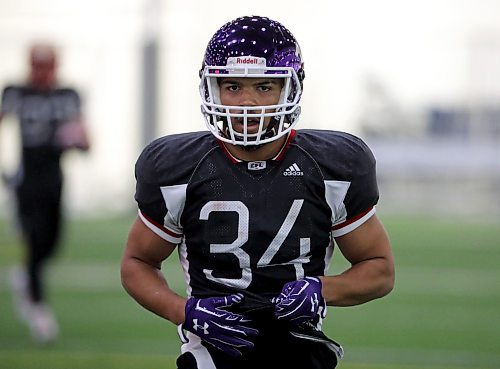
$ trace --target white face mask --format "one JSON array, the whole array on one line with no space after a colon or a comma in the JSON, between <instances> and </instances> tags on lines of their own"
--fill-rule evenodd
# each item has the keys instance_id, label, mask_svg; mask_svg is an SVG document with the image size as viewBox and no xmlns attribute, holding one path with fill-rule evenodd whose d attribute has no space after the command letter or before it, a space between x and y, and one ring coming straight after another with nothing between
<instances>
[{"instance_id":1,"label":"white face mask","mask_svg":"<svg viewBox=\"0 0 500 369\"><path fill-rule=\"evenodd\" d=\"M266 62L264 58L258 58L250 56L228 58L227 66L205 66L202 73L200 84L201 108L207 127L219 140L236 145L260 145L271 142L287 134L297 123L300 113L299 103L302 91L300 81L294 69L289 67L266 67ZM284 80L279 100L276 105L256 106L228 106L221 103L217 78L226 78L229 76L237 78L279 78ZM253 133L248 132L247 127L248 121L259 119L259 126L257 132ZM243 122L243 132L236 132L233 128L232 119L237 119ZM264 123L266 117L271 117L272 122L266 127Z\"/></svg>"}]
</instances>

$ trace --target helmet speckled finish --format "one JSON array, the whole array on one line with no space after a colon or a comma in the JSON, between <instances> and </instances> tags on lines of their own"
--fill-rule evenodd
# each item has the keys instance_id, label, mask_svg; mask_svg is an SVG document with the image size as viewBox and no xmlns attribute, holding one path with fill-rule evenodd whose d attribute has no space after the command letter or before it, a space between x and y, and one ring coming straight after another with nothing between
<instances>
[{"instance_id":1,"label":"helmet speckled finish","mask_svg":"<svg viewBox=\"0 0 500 369\"><path fill-rule=\"evenodd\" d=\"M202 110L207 126L216 137L223 141L238 145L258 145L273 141L288 133L297 122L300 112L299 102L301 97L304 74L303 63L299 45L291 32L280 23L265 17L255 16L245 16L226 23L212 37L207 46L200 75L200 94L202 102ZM283 86L279 103L271 106L245 106L233 107L221 104L217 79L229 75L233 77L283 78ZM245 126L248 119L260 119L261 124L257 133L249 133L245 128L243 132L237 132L232 129L231 119L244 118ZM263 124L265 117L272 117L272 122L266 129ZM231 113L237 108L238 113Z\"/></svg>"}]
</instances>

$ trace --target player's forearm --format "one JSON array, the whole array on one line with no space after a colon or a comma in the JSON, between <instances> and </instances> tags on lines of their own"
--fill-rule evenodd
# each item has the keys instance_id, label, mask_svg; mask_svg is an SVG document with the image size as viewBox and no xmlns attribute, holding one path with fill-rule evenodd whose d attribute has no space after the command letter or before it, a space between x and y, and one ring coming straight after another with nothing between
<instances>
[{"instance_id":1,"label":"player's forearm","mask_svg":"<svg viewBox=\"0 0 500 369\"><path fill-rule=\"evenodd\" d=\"M124 289L141 305L145 308L177 325L184 321L184 310L186 299L175 293L169 286L160 270L149 265L138 259L132 258L127 258L122 261L121 272L121 279Z\"/></svg>"},{"instance_id":2,"label":"player's forearm","mask_svg":"<svg viewBox=\"0 0 500 369\"><path fill-rule=\"evenodd\" d=\"M356 264L339 275L321 277L323 284L322 293L328 305L335 306L350 306L357 305L385 296L393 289L394 283L394 270L392 261L382 257L363 261Z\"/></svg>"}]
</instances>

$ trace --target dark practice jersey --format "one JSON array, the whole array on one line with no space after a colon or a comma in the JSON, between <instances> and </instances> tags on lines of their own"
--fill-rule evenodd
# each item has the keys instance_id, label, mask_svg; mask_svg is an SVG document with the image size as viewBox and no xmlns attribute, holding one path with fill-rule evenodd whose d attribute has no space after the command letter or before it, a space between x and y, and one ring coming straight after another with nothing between
<instances>
[{"instance_id":1,"label":"dark practice jersey","mask_svg":"<svg viewBox=\"0 0 500 369\"><path fill-rule=\"evenodd\" d=\"M150 229L164 239L179 246L179 253L190 296L203 297L227 294L239 289L267 300L278 295L286 282L309 276L325 275L333 250L333 238L350 232L369 218L374 212L378 197L374 158L368 147L357 137L343 132L312 130L291 131L285 146L275 158L265 161L247 162L236 159L208 131L167 136L156 140L146 147L136 163L137 184L135 197L139 207L139 216Z\"/></svg>"},{"instance_id":2,"label":"dark practice jersey","mask_svg":"<svg viewBox=\"0 0 500 369\"><path fill-rule=\"evenodd\" d=\"M16 116L20 125L22 152L22 177L41 177L52 178L56 175L60 175L60 158L62 150L56 139L56 132L62 125L78 117L80 113L80 98L75 90L68 88L59 88L46 91L37 90L27 86L8 86L3 90L1 102L1 110L3 114L11 114Z\"/></svg>"}]
</instances>

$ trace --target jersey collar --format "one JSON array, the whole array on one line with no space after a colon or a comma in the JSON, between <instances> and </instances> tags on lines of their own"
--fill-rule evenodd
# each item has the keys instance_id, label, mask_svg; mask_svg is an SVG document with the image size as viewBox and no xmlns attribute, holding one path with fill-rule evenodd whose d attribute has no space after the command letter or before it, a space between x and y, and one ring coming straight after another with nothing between
<instances>
[{"instance_id":1,"label":"jersey collar","mask_svg":"<svg viewBox=\"0 0 500 369\"><path fill-rule=\"evenodd\" d=\"M288 148L290 144L293 140L296 135L296 130L292 129L288 135L287 139L284 144L279 151L273 158L269 159L270 160L280 161L284 155ZM245 161L238 158L237 158L230 152L222 141L217 139L217 142L223 151L226 155L230 159L232 163L238 163L243 162Z\"/></svg>"}]
</instances>

